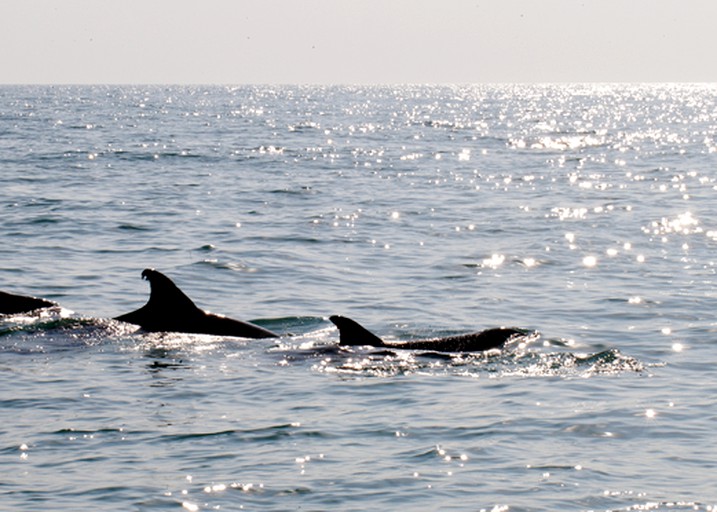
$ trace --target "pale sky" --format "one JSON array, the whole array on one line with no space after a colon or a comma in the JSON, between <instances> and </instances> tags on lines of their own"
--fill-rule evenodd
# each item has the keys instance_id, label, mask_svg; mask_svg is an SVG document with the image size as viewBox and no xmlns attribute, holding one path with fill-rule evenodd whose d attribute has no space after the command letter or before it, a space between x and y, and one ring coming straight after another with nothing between
<instances>
[{"instance_id":1,"label":"pale sky","mask_svg":"<svg viewBox=\"0 0 717 512\"><path fill-rule=\"evenodd\" d=\"M717 0L74 0L1 0L0 5L0 83L128 83L305 84L553 82L717 82Z\"/></svg>"}]
</instances>

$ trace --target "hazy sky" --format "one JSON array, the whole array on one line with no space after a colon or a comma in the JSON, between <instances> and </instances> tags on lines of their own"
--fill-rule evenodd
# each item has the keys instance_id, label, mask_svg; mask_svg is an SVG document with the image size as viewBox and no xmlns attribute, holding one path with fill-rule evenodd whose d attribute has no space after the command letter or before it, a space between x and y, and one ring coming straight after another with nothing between
<instances>
[{"instance_id":1,"label":"hazy sky","mask_svg":"<svg viewBox=\"0 0 717 512\"><path fill-rule=\"evenodd\" d=\"M717 1L709 0L186 0L1 0L0 5L0 83L448 83L603 81L631 82L642 81L717 81Z\"/></svg>"}]
</instances>

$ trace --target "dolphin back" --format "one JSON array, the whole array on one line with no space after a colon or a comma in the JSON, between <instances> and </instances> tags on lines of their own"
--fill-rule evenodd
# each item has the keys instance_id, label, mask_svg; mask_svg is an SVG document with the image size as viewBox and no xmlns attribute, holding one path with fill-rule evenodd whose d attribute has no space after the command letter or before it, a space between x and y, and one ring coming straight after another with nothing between
<instances>
[{"instance_id":1,"label":"dolphin back","mask_svg":"<svg viewBox=\"0 0 717 512\"><path fill-rule=\"evenodd\" d=\"M57 305L55 303L39 298L12 294L0 291L0 314L13 314L24 313L39 309L55 306Z\"/></svg>"},{"instance_id":2,"label":"dolphin back","mask_svg":"<svg viewBox=\"0 0 717 512\"><path fill-rule=\"evenodd\" d=\"M444 352L478 352L501 348L506 344L515 340L523 338L528 335L529 331L512 328L506 328L502 327L489 329L479 332L462 335L394 343L386 343L352 319L340 316L333 316L328 319L338 327L340 335L340 345L353 346L361 345L397 349L422 350Z\"/></svg>"},{"instance_id":3,"label":"dolphin back","mask_svg":"<svg viewBox=\"0 0 717 512\"><path fill-rule=\"evenodd\" d=\"M165 275L153 269L145 269L142 273L142 277L149 281L151 289L149 301L140 309L115 317L116 320L135 324L150 332L177 332L253 338L262 338L279 337L275 333L256 325L203 311Z\"/></svg>"},{"instance_id":4,"label":"dolphin back","mask_svg":"<svg viewBox=\"0 0 717 512\"><path fill-rule=\"evenodd\" d=\"M500 349L507 343L517 338L525 336L527 332L517 329L499 327L501 328L492 328L479 332L456 336L423 340L413 341L392 345L396 348L401 348L421 350L431 350L443 352L480 352L495 349Z\"/></svg>"},{"instance_id":5,"label":"dolphin back","mask_svg":"<svg viewBox=\"0 0 717 512\"><path fill-rule=\"evenodd\" d=\"M186 332L191 332L218 335L219 336L231 336L260 339L261 338L275 338L279 337L276 333L255 324L234 319L220 315L209 313L204 313L204 318L198 322L196 331L187 330Z\"/></svg>"}]
</instances>

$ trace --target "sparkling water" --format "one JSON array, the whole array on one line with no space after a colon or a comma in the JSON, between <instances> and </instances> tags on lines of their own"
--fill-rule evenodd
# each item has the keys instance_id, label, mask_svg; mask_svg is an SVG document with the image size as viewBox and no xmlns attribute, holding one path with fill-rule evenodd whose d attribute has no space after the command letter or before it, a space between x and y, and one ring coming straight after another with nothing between
<instances>
[{"instance_id":1,"label":"sparkling water","mask_svg":"<svg viewBox=\"0 0 717 512\"><path fill-rule=\"evenodd\" d=\"M716 330L715 255L717 244L717 87L705 85L499 85L491 86L309 87L0 86L0 290L51 299L63 308L0 319L0 510L525 510L715 510L717 379L713 363ZM150 266L166 274L202 308L257 323L285 335L277 340L250 340L170 333L147 334L108 319L144 305L150 289L139 273ZM499 354L446 354L336 347L338 335L328 315L350 316L384 339L398 341L465 333L502 325L536 330L541 339Z\"/></svg>"}]
</instances>

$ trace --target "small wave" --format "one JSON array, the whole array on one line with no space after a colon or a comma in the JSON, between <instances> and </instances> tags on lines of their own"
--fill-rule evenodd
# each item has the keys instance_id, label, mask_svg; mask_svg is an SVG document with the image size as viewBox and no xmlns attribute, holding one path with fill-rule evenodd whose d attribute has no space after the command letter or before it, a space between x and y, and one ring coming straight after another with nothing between
<instances>
[{"instance_id":1,"label":"small wave","mask_svg":"<svg viewBox=\"0 0 717 512\"><path fill-rule=\"evenodd\" d=\"M606 145L608 142L604 135L589 133L575 133L573 134L560 134L532 137L522 137L509 139L509 145L514 148L519 149L552 150L562 151L583 149L590 147L598 147Z\"/></svg>"},{"instance_id":2,"label":"small wave","mask_svg":"<svg viewBox=\"0 0 717 512\"><path fill-rule=\"evenodd\" d=\"M327 320L322 317L312 316L291 316L285 317L255 319L250 322L279 333L291 333L286 336L303 335L312 332L321 327L325 326Z\"/></svg>"},{"instance_id":3,"label":"small wave","mask_svg":"<svg viewBox=\"0 0 717 512\"><path fill-rule=\"evenodd\" d=\"M101 319L68 317L70 318L56 318L43 321L29 325L23 329L27 333L38 333L52 331L65 331L73 334L77 334L89 329L99 328L104 329L108 328L108 321Z\"/></svg>"},{"instance_id":4,"label":"small wave","mask_svg":"<svg viewBox=\"0 0 717 512\"><path fill-rule=\"evenodd\" d=\"M29 224L34 225L42 225L57 224L63 220L57 217L42 216L34 219L29 222Z\"/></svg>"},{"instance_id":5,"label":"small wave","mask_svg":"<svg viewBox=\"0 0 717 512\"><path fill-rule=\"evenodd\" d=\"M581 355L569 352L561 353L546 353L526 352L512 359L508 359L502 367L494 367L490 370L503 376L550 376L573 377L588 377L600 375L615 375L625 373L642 373L646 371L646 365L633 357L624 355L617 349L611 349L588 355Z\"/></svg>"},{"instance_id":6,"label":"small wave","mask_svg":"<svg viewBox=\"0 0 717 512\"><path fill-rule=\"evenodd\" d=\"M193 263L196 265L209 267L220 270L229 270L235 272L253 272L257 270L241 262L221 261L217 259L204 259ZM206 246L198 249L203 252L209 252L213 249L205 249Z\"/></svg>"},{"instance_id":7,"label":"small wave","mask_svg":"<svg viewBox=\"0 0 717 512\"><path fill-rule=\"evenodd\" d=\"M154 151L145 148L144 151L138 151L116 150L106 153L101 153L97 156L106 157L113 157L124 161L139 162L156 161L162 159L184 159L211 160L211 156L193 153L187 150L170 150Z\"/></svg>"},{"instance_id":8,"label":"small wave","mask_svg":"<svg viewBox=\"0 0 717 512\"><path fill-rule=\"evenodd\" d=\"M59 306L51 306L53 307L44 308L24 313L0 315L0 336L9 334L27 329L31 326L68 317L73 313Z\"/></svg>"},{"instance_id":9,"label":"small wave","mask_svg":"<svg viewBox=\"0 0 717 512\"><path fill-rule=\"evenodd\" d=\"M115 337L125 335L136 327L109 319L66 317L60 316L42 317L33 322L17 322L17 317L0 325L0 352L24 354L59 352L101 344Z\"/></svg>"},{"instance_id":10,"label":"small wave","mask_svg":"<svg viewBox=\"0 0 717 512\"><path fill-rule=\"evenodd\" d=\"M296 123L288 126L288 130L291 132L307 132L322 129L319 123L311 121L305 121L303 122Z\"/></svg>"},{"instance_id":11,"label":"small wave","mask_svg":"<svg viewBox=\"0 0 717 512\"><path fill-rule=\"evenodd\" d=\"M326 434L318 431L302 428L301 423L285 423L264 427L245 429L232 429L215 431L174 434L163 436L162 440L168 442L185 441L189 441L220 437L231 437L238 441L247 442L269 442L278 440L287 437L325 437Z\"/></svg>"},{"instance_id":12,"label":"small wave","mask_svg":"<svg viewBox=\"0 0 717 512\"><path fill-rule=\"evenodd\" d=\"M315 194L313 187L305 186L298 189L285 188L272 190L268 193L282 195L296 196L311 195Z\"/></svg>"},{"instance_id":13,"label":"small wave","mask_svg":"<svg viewBox=\"0 0 717 512\"><path fill-rule=\"evenodd\" d=\"M146 231L150 231L153 229L143 226L141 226L133 224L121 224L117 226L117 230L118 229L122 231L139 231L137 232Z\"/></svg>"},{"instance_id":14,"label":"small wave","mask_svg":"<svg viewBox=\"0 0 717 512\"><path fill-rule=\"evenodd\" d=\"M703 510L708 512L715 509L711 505L707 505L702 503L691 501L659 501L639 502L620 508L610 508L616 512L649 511L653 512L668 511L698 511ZM609 497L620 496L624 493L620 491L618 492L606 492L605 496Z\"/></svg>"}]
</instances>

